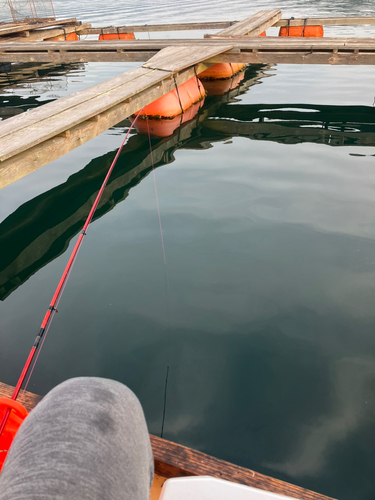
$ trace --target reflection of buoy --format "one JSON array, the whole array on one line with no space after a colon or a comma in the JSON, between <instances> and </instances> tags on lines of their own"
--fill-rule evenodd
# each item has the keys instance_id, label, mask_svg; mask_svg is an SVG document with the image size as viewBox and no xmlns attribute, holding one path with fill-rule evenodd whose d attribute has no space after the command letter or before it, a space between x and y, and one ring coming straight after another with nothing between
<instances>
[{"instance_id":1,"label":"reflection of buoy","mask_svg":"<svg viewBox=\"0 0 375 500\"><path fill-rule=\"evenodd\" d=\"M159 119L164 118L170 119L181 114L196 103L202 100L205 96L205 90L198 78L194 77L189 80L148 105L144 107L140 118L145 118L146 116Z\"/></svg>"},{"instance_id":2,"label":"reflection of buoy","mask_svg":"<svg viewBox=\"0 0 375 500\"><path fill-rule=\"evenodd\" d=\"M114 34L100 34L99 36L99 40L114 40L118 39L125 40L130 40L135 39L134 33L118 33Z\"/></svg>"},{"instance_id":3,"label":"reflection of buoy","mask_svg":"<svg viewBox=\"0 0 375 500\"><path fill-rule=\"evenodd\" d=\"M232 90L236 88L244 78L244 72L241 72L229 79L221 80L214 80L204 81L204 85L207 92L208 96L221 95Z\"/></svg>"},{"instance_id":4,"label":"reflection of buoy","mask_svg":"<svg viewBox=\"0 0 375 500\"><path fill-rule=\"evenodd\" d=\"M18 402L11 399L5 398L0 398L0 421L1 423L7 409L11 409L7 422L3 431L0 437L0 472L5 461L7 453L20 426L28 414L27 410Z\"/></svg>"},{"instance_id":5,"label":"reflection of buoy","mask_svg":"<svg viewBox=\"0 0 375 500\"><path fill-rule=\"evenodd\" d=\"M204 100L203 100L190 107L187 111L182 114L171 119L148 119L148 126L150 131L150 135L157 137L167 137L173 134L174 131L178 128L184 123L193 119L198 112L201 106L203 106ZM136 130L141 134L148 134L147 121L143 119L138 119L135 125ZM134 116L130 119L134 120Z\"/></svg>"},{"instance_id":6,"label":"reflection of buoy","mask_svg":"<svg viewBox=\"0 0 375 500\"><path fill-rule=\"evenodd\" d=\"M281 27L279 32L279 36L284 37L323 37L324 33L323 26L284 26L286 27Z\"/></svg>"},{"instance_id":7,"label":"reflection of buoy","mask_svg":"<svg viewBox=\"0 0 375 500\"><path fill-rule=\"evenodd\" d=\"M227 79L232 77L241 71L245 70L246 64L244 63L216 63L198 75L200 79L205 80L220 80Z\"/></svg>"},{"instance_id":8,"label":"reflection of buoy","mask_svg":"<svg viewBox=\"0 0 375 500\"><path fill-rule=\"evenodd\" d=\"M77 41L79 40L79 36L74 32L71 33L66 35L60 35L56 37L46 39L43 41Z\"/></svg>"}]
</instances>

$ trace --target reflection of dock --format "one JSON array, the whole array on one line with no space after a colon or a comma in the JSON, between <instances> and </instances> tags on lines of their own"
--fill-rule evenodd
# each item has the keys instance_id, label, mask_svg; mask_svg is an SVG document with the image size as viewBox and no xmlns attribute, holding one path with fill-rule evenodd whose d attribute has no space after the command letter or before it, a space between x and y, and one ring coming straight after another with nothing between
<instances>
[{"instance_id":1,"label":"reflection of dock","mask_svg":"<svg viewBox=\"0 0 375 500\"><path fill-rule=\"evenodd\" d=\"M216 134L219 133L228 138L235 136L247 137L251 139L270 141L286 144L294 144L308 142L326 144L332 146L375 146L375 108L363 106L338 106L295 104L257 104L255 105L247 105L223 107L218 110L218 118L206 121L203 126Z\"/></svg>"},{"instance_id":2,"label":"reflection of dock","mask_svg":"<svg viewBox=\"0 0 375 500\"><path fill-rule=\"evenodd\" d=\"M110 152L100 157L94 159L83 169L70 177L65 183L54 188L25 203L0 224L0 244L3 250L0 266L0 299L4 300L8 295L42 267L65 251L71 238L79 232L90 208L97 191L113 158L114 153ZM230 103L239 95L247 91L250 86L257 84L269 66L255 68L250 68L247 72L247 79L236 89L223 96L216 96L203 106L198 116L175 131L171 137L153 141L153 157L156 168L174 161L173 153L180 148L207 149L206 138L200 138L201 123L214 114L223 103ZM141 182L150 172L152 168L147 136L134 135L129 139L105 190L94 219L103 216L117 204L128 196L129 190ZM50 214L54 214L52 221Z\"/></svg>"},{"instance_id":3,"label":"reflection of dock","mask_svg":"<svg viewBox=\"0 0 375 500\"><path fill-rule=\"evenodd\" d=\"M235 105L236 97L247 91L250 86L258 83L268 66L255 70L251 68L247 71L245 80L240 87L223 96L208 98L198 116L175 131L170 138L153 140L153 155L156 168L174 161L174 152L178 149L208 149L216 142L221 142L239 134L257 140L268 140L289 144L301 142L314 142L332 145L374 145L375 117L374 108L350 106L283 105ZM79 232L102 180L115 154L110 152L93 160L85 168L73 175L64 183L24 204L0 224L0 243L3 250L0 266L0 299L4 299L34 273L65 251L71 238ZM126 146L105 191L95 218L103 216L128 196L130 189L139 184L152 170L147 136L133 135ZM345 127L357 128L357 132L341 131ZM258 121L248 122L238 121L245 118ZM226 118L209 119L213 115ZM330 140L325 139L325 134L330 134Z\"/></svg>"}]
</instances>

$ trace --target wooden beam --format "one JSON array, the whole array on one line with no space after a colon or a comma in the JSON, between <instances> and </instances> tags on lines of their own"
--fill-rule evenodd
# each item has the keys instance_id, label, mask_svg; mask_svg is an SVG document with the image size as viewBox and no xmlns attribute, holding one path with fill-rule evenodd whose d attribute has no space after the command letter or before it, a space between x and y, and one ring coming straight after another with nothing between
<instances>
[{"instance_id":1,"label":"wooden beam","mask_svg":"<svg viewBox=\"0 0 375 500\"><path fill-rule=\"evenodd\" d=\"M34 30L30 31L27 37L23 38L18 36L16 37L7 37L7 42L27 42L41 40L47 40L47 39L76 32L77 34L81 34L83 29L91 28L91 24L86 23L78 26L69 25L63 28L57 28L38 30ZM1 44L1 37L0 42Z\"/></svg>"},{"instance_id":2,"label":"wooden beam","mask_svg":"<svg viewBox=\"0 0 375 500\"><path fill-rule=\"evenodd\" d=\"M106 34L131 33L144 32L163 32L174 31L195 30L218 29L223 29L231 26L237 21L224 21L222 22L213 22L191 23L166 24L148 25L133 25L113 27L102 27L104 28L93 27L88 29L84 29L82 34L89 34L93 35Z\"/></svg>"},{"instance_id":3,"label":"wooden beam","mask_svg":"<svg viewBox=\"0 0 375 500\"><path fill-rule=\"evenodd\" d=\"M268 28L274 25L281 17L281 10L274 9L276 10L262 10L242 21L236 23L230 27L225 29L214 35L205 35L205 38L217 38L248 35L251 36L257 36L259 35Z\"/></svg>"},{"instance_id":4,"label":"wooden beam","mask_svg":"<svg viewBox=\"0 0 375 500\"><path fill-rule=\"evenodd\" d=\"M319 17L309 17L305 19L301 18L291 19L282 19L277 22L273 25L279 27L288 26L302 26L306 25L308 26L312 25L314 26L318 25L329 26L337 26L360 25L375 25L375 17L367 17L333 17L329 18Z\"/></svg>"},{"instance_id":5,"label":"wooden beam","mask_svg":"<svg viewBox=\"0 0 375 500\"><path fill-rule=\"evenodd\" d=\"M149 61L142 66L145 68L173 72L181 71L187 68L221 53L226 52L232 48L232 45L207 46L201 45L198 52L195 47L187 45L188 46L172 46L164 48L153 57Z\"/></svg>"},{"instance_id":6,"label":"wooden beam","mask_svg":"<svg viewBox=\"0 0 375 500\"><path fill-rule=\"evenodd\" d=\"M214 477L245 485L301 500L333 500L328 497L265 475L256 472L216 458L192 449L155 436L150 435L150 439L155 463L155 473L164 478L208 475ZM26 391L24 398L19 400L30 411L39 403L42 398ZM10 397L14 388L0 382L0 397Z\"/></svg>"},{"instance_id":7,"label":"wooden beam","mask_svg":"<svg viewBox=\"0 0 375 500\"><path fill-rule=\"evenodd\" d=\"M162 66L163 70L141 67L84 90L34 109L0 123L0 167L2 178L12 183L15 175L19 177L28 174L30 169L35 170L35 162L40 166L47 163L71 150L136 112L143 107L173 89L176 81L178 85L183 83L205 69L207 65L198 63L198 60L228 49L228 46L202 48L199 58L189 46L182 50L180 46L169 52L166 60L163 50L154 61L150 59L149 66ZM16 169L18 162L22 166L20 170ZM88 130L88 134L82 134L82 130ZM25 169L25 157L28 161L28 165ZM99 117L93 121L93 117Z\"/></svg>"},{"instance_id":8,"label":"wooden beam","mask_svg":"<svg viewBox=\"0 0 375 500\"><path fill-rule=\"evenodd\" d=\"M0 26L0 36L21 32L34 29L47 27L52 26L57 26L61 25L68 24L80 25L82 23L73 18L68 18L70 19L56 20L56 19L43 22L34 22L14 24L10 26Z\"/></svg>"}]
</instances>

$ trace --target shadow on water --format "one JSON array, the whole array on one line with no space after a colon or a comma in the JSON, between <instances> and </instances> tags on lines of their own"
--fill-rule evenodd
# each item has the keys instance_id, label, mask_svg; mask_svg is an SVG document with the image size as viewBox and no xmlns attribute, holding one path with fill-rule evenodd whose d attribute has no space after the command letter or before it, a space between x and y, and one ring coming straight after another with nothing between
<instances>
[{"instance_id":1,"label":"shadow on water","mask_svg":"<svg viewBox=\"0 0 375 500\"><path fill-rule=\"evenodd\" d=\"M174 162L174 152L179 149L207 149L212 147L212 143L225 141L235 136L291 144L306 142L321 143L333 146L352 145L375 146L375 109L363 106L324 106L304 104L258 104L250 105L236 104L236 97L244 93L253 85L260 83L260 79L273 75L265 72L271 68L267 65L249 66L244 80L238 88L220 96L207 97L204 105L194 119L184 124L169 137L152 141L155 168ZM0 266L0 299L3 300L40 269L65 251L70 241L81 229L104 177L115 155L115 150L93 159L85 168L68 178L66 182L42 194L22 205L0 224L0 243L3 250ZM100 218L128 196L130 189L139 184L150 172L152 168L147 136L133 135L126 144L108 184L93 220Z\"/></svg>"}]
</instances>

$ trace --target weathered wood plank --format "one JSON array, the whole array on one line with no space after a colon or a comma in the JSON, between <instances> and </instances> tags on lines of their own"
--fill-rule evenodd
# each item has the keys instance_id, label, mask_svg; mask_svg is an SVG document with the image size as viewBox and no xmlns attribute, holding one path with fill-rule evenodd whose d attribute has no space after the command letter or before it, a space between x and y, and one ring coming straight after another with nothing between
<instances>
[{"instance_id":1,"label":"weathered wood plank","mask_svg":"<svg viewBox=\"0 0 375 500\"><path fill-rule=\"evenodd\" d=\"M285 482L277 479L272 478L256 472L213 457L203 453L155 436L150 435L150 439L155 462L155 473L164 478L208 475L257 488L262 490L269 491L301 500L333 500L328 497ZM24 402L30 412L42 398L34 394L26 392ZM9 397L12 393L14 388L0 382L0 396ZM23 402L20 397L20 402Z\"/></svg>"},{"instance_id":2,"label":"weathered wood plank","mask_svg":"<svg viewBox=\"0 0 375 500\"><path fill-rule=\"evenodd\" d=\"M38 53L22 52L2 54L0 51L0 62L28 63L33 62L38 63L49 62L57 64L74 63L103 62L146 62L152 57L157 54L158 50L150 51L137 51L123 52L122 50L110 52L91 52L67 52L62 50L60 51L50 51Z\"/></svg>"},{"instance_id":3,"label":"weathered wood plank","mask_svg":"<svg viewBox=\"0 0 375 500\"><path fill-rule=\"evenodd\" d=\"M191 23L160 24L152 25L133 25L113 27L105 27L101 28L95 27L83 30L83 34L116 34L121 33L154 32L159 32L192 30L223 29L229 27L238 21L223 21L221 22L213 22Z\"/></svg>"},{"instance_id":4,"label":"weathered wood plank","mask_svg":"<svg viewBox=\"0 0 375 500\"><path fill-rule=\"evenodd\" d=\"M67 24L76 24L80 25L81 23L74 18L68 18L70 19L57 20L55 19L43 22L36 22L22 23L16 24L12 26L0 26L0 36L34 29Z\"/></svg>"},{"instance_id":5,"label":"weathered wood plank","mask_svg":"<svg viewBox=\"0 0 375 500\"><path fill-rule=\"evenodd\" d=\"M272 492L287 496L301 500L330 500L325 496L258 473L252 470L241 467L194 450L151 435L150 437L155 461L155 472L160 475L167 478L175 477L208 475L214 477Z\"/></svg>"},{"instance_id":6,"label":"weathered wood plank","mask_svg":"<svg viewBox=\"0 0 375 500\"><path fill-rule=\"evenodd\" d=\"M292 19L290 20L286 19L282 19L277 22L273 25L279 27L286 26L307 26L311 25L314 26L318 25L329 26L337 26L360 25L375 25L375 17L367 17L333 17L329 18L321 17L309 17L305 19L301 18Z\"/></svg>"},{"instance_id":7,"label":"weathered wood plank","mask_svg":"<svg viewBox=\"0 0 375 500\"><path fill-rule=\"evenodd\" d=\"M42 397L27 391L21 391L19 397L16 399L22 404L23 404L28 411L29 412L41 401ZM14 387L8 385L0 382L0 397L5 397L10 398L14 390Z\"/></svg>"},{"instance_id":8,"label":"weathered wood plank","mask_svg":"<svg viewBox=\"0 0 375 500\"><path fill-rule=\"evenodd\" d=\"M272 10L263 10L242 21L236 23L230 27L225 29L214 35L205 35L205 37L228 37L242 35L246 35L257 36L271 26L281 18L281 10L276 9Z\"/></svg>"},{"instance_id":9,"label":"weathered wood plank","mask_svg":"<svg viewBox=\"0 0 375 500\"><path fill-rule=\"evenodd\" d=\"M41 40L45 40L51 38L76 32L77 34L81 34L82 29L87 29L91 27L91 23L86 23L79 26L72 26L70 25L63 28L57 28L38 30L34 30L30 31L27 38L19 37L7 37L7 42L17 42L21 41L26 42ZM0 37L0 44L2 40Z\"/></svg>"},{"instance_id":10,"label":"weathered wood plank","mask_svg":"<svg viewBox=\"0 0 375 500\"><path fill-rule=\"evenodd\" d=\"M184 46L172 46L164 48L148 61L143 67L147 68L173 72L180 71L216 55L227 51L231 49L232 45L212 46L205 46L201 45L198 52L195 46L182 45Z\"/></svg>"},{"instance_id":11,"label":"weathered wood plank","mask_svg":"<svg viewBox=\"0 0 375 500\"><path fill-rule=\"evenodd\" d=\"M323 53L307 51L303 52L278 52L266 51L262 52L258 51L253 52L243 51L233 54L223 54L207 60L206 62L211 64L220 63L230 63L267 64L311 64L315 65L319 64L340 65L346 65L350 66L357 65L375 65L375 50L370 53L339 53L327 52Z\"/></svg>"},{"instance_id":12,"label":"weathered wood plank","mask_svg":"<svg viewBox=\"0 0 375 500\"><path fill-rule=\"evenodd\" d=\"M174 88L174 79L164 72L139 68L146 72L144 76L132 81L130 86L126 84L106 93L106 97L93 99L75 107L70 107L64 111L43 119L35 115L37 110L46 113L44 108L57 102L49 103L34 110L34 125L28 126L28 120L21 120L27 113L11 118L0 123L0 127L10 121L14 121L17 125L14 132L8 127L4 136L0 138L0 144L1 158L5 159L0 163L1 181L2 186L6 185L63 155L108 129ZM189 68L176 75L176 83L180 85L195 75L194 68ZM204 70L206 66L202 65L196 72ZM93 116L98 116L98 120L90 120ZM59 135L66 131L66 135Z\"/></svg>"},{"instance_id":13,"label":"weathered wood plank","mask_svg":"<svg viewBox=\"0 0 375 500\"><path fill-rule=\"evenodd\" d=\"M46 41L42 44L38 42L4 42L0 44L0 54L9 54L28 51L31 54L52 51L81 52L99 51L108 52L121 50L126 51L140 51L145 50L154 51L171 46L200 46L223 45L223 39L177 39L131 40L86 41L64 42L52 42ZM307 48L311 48L330 50L342 48L350 50L354 48L364 50L373 48L375 44L375 38L358 38L330 37L318 38L274 37L255 37L241 36L237 38L231 38L228 44L235 48L248 49L259 49L263 48L279 50L288 49L292 49L299 50Z\"/></svg>"}]
</instances>

